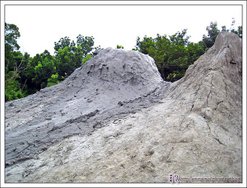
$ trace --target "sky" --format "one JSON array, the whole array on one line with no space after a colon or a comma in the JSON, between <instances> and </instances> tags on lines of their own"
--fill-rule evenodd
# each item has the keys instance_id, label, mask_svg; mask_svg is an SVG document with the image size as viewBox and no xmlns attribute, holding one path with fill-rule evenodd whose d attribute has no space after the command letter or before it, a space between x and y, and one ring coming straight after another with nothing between
<instances>
[{"instance_id":1,"label":"sky","mask_svg":"<svg viewBox=\"0 0 247 188\"><path fill-rule=\"evenodd\" d=\"M5 22L14 24L18 26L21 36L18 40L18 44L21 46L20 51L27 52L32 56L42 52L46 49L53 54L54 50L54 42L56 42L62 37L67 36L74 41L79 34L86 36L94 36L95 46L100 46L104 48L109 47L115 48L118 44L124 46L125 49L130 50L135 47L137 37L142 37L146 36L154 37L158 34L162 35L166 34L171 35L183 29L187 29L187 33L190 37L190 41L197 42L202 39L203 34L207 34L206 28L212 21L218 23L219 28L224 25L231 28L232 18L236 21L235 26L242 25L242 17L241 6L227 5L222 5L218 6L214 5L209 6L197 5L199 6L191 5L179 5L173 6L169 5L143 6L123 6L119 5L115 6L104 6L96 5L92 6L78 5L63 6L55 5L57 6L46 5L48 6L28 5L5 5Z\"/></svg>"}]
</instances>

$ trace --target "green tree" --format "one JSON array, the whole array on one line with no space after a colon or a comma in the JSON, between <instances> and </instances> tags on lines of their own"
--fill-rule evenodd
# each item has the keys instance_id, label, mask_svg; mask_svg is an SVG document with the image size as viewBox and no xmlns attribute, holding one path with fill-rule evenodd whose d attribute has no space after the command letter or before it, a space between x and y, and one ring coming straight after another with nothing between
<instances>
[{"instance_id":1,"label":"green tree","mask_svg":"<svg viewBox=\"0 0 247 188\"><path fill-rule=\"evenodd\" d=\"M189 38L191 37L187 36L186 37L187 31L187 29L184 29L180 32L178 32L173 35L169 36L169 38L171 42L172 43L176 45L182 45L182 46L190 44L189 43Z\"/></svg>"},{"instance_id":2,"label":"green tree","mask_svg":"<svg viewBox=\"0 0 247 188\"><path fill-rule=\"evenodd\" d=\"M236 34L241 38L242 38L242 26L238 26L237 30L233 29L231 29L231 33L232 32Z\"/></svg>"},{"instance_id":3,"label":"green tree","mask_svg":"<svg viewBox=\"0 0 247 188\"><path fill-rule=\"evenodd\" d=\"M55 58L56 63L57 71L59 75L59 79L62 80L68 76L79 66L80 62L79 62L75 60L76 58L75 54L71 51L69 46L67 46L58 50L56 55Z\"/></svg>"},{"instance_id":4,"label":"green tree","mask_svg":"<svg viewBox=\"0 0 247 188\"><path fill-rule=\"evenodd\" d=\"M221 31L219 29L218 30L217 22L211 22L209 26L206 27L207 33L208 33L207 35L203 35L203 39L202 40L207 49L213 46L214 43L218 34L222 31L227 32L231 32L237 34L241 39L242 37L242 26L238 26L237 30L234 29L235 25L235 19L233 18L230 29L225 26L222 26L221 29Z\"/></svg>"},{"instance_id":5,"label":"green tree","mask_svg":"<svg viewBox=\"0 0 247 188\"><path fill-rule=\"evenodd\" d=\"M84 64L93 57L92 56L91 54L87 54L86 57L83 58L82 63L83 64Z\"/></svg>"},{"instance_id":6,"label":"green tree","mask_svg":"<svg viewBox=\"0 0 247 188\"><path fill-rule=\"evenodd\" d=\"M25 85L28 89L28 93L30 94L35 92L38 90L47 86L48 79L52 76L51 75L55 73L56 71L55 61L53 56L46 50L44 52L40 54L36 54L33 58L29 58L27 65L25 69L22 74L22 80Z\"/></svg>"},{"instance_id":7,"label":"green tree","mask_svg":"<svg viewBox=\"0 0 247 188\"><path fill-rule=\"evenodd\" d=\"M91 35L90 37L88 36L83 36L80 34L75 38L77 38L76 45L78 50L82 55L84 57L94 49L93 47L94 45L94 39Z\"/></svg>"},{"instance_id":8,"label":"green tree","mask_svg":"<svg viewBox=\"0 0 247 188\"><path fill-rule=\"evenodd\" d=\"M59 80L62 80L69 76L75 69L79 67L84 63L91 58L92 54L90 54L94 48L94 39L93 37L78 35L76 38L76 44L72 39L72 41L67 37L62 38L57 42L55 42L55 48L54 46L55 52L55 58L56 70L59 76L58 77Z\"/></svg>"},{"instance_id":9,"label":"green tree","mask_svg":"<svg viewBox=\"0 0 247 188\"><path fill-rule=\"evenodd\" d=\"M178 32L173 35L169 36L164 35L162 36L158 34L155 38L145 36L142 40L139 37L137 38L136 49L137 50L145 54L149 54L152 58L153 57L160 73L163 79L169 81L175 81L181 78L184 74L189 65L193 63L197 58L205 52L205 48L202 42L198 43L190 43L189 38L186 34L187 30L182 30L182 32Z\"/></svg>"},{"instance_id":10,"label":"green tree","mask_svg":"<svg viewBox=\"0 0 247 188\"><path fill-rule=\"evenodd\" d=\"M5 70L8 71L13 71L16 66L15 63L14 59L14 55L13 52L18 51L20 47L17 42L17 40L20 36L19 28L16 25L12 24L5 23Z\"/></svg>"},{"instance_id":11,"label":"green tree","mask_svg":"<svg viewBox=\"0 0 247 188\"><path fill-rule=\"evenodd\" d=\"M27 95L26 88L23 87L21 83L21 73L25 67L25 58L21 53L17 51L14 51L11 53L12 55L13 68L11 68L7 72L5 68L5 99L6 101L21 98Z\"/></svg>"},{"instance_id":12,"label":"green tree","mask_svg":"<svg viewBox=\"0 0 247 188\"><path fill-rule=\"evenodd\" d=\"M207 48L208 48L212 47L216 39L216 38L220 31L217 26L217 22L211 22L209 26L206 27L207 32L208 32L207 36L205 35L203 35L203 41L206 47ZM221 29L225 29L227 28L223 28Z\"/></svg>"},{"instance_id":13,"label":"green tree","mask_svg":"<svg viewBox=\"0 0 247 188\"><path fill-rule=\"evenodd\" d=\"M53 85L58 83L70 75L76 68L80 66L87 61L93 56L92 50L97 49L93 47L94 45L94 39L93 37L78 35L76 39L76 43L68 37L66 36L62 38L57 42L54 43L55 54L53 57L46 49L42 54L37 54L33 57L26 53L22 54L22 53L18 51L20 47L17 42L17 40L20 35L19 28L13 24L9 24L5 23L5 86L5 96L6 100L11 100L19 98L35 92L45 87Z\"/></svg>"},{"instance_id":14,"label":"green tree","mask_svg":"<svg viewBox=\"0 0 247 188\"><path fill-rule=\"evenodd\" d=\"M20 73L25 67L25 63L23 55L18 51L20 47L17 42L17 40L20 36L19 28L16 25L12 24L5 23L5 32L4 30L5 36L5 100L13 100L19 98L20 98L26 95L26 93L21 86L20 81Z\"/></svg>"},{"instance_id":15,"label":"green tree","mask_svg":"<svg viewBox=\"0 0 247 188\"><path fill-rule=\"evenodd\" d=\"M116 48L119 49L123 49L125 48L121 45L117 45Z\"/></svg>"},{"instance_id":16,"label":"green tree","mask_svg":"<svg viewBox=\"0 0 247 188\"><path fill-rule=\"evenodd\" d=\"M39 89L43 88L47 86L47 81L56 70L55 63L53 58L47 50L45 50L42 54L38 55L37 59L35 63L36 65L34 68L34 76L32 79L32 80L35 84L37 89Z\"/></svg>"},{"instance_id":17,"label":"green tree","mask_svg":"<svg viewBox=\"0 0 247 188\"><path fill-rule=\"evenodd\" d=\"M205 53L206 49L206 48L203 42L201 41L197 42L199 43L189 43L187 47L187 51L188 55L187 53L188 59L188 63L189 65L194 63L199 57Z\"/></svg>"},{"instance_id":18,"label":"green tree","mask_svg":"<svg viewBox=\"0 0 247 188\"><path fill-rule=\"evenodd\" d=\"M55 54L57 53L59 49L64 49L62 48L74 46L74 42L71 41L69 37L66 36L62 38L57 42L54 42L54 46Z\"/></svg>"},{"instance_id":19,"label":"green tree","mask_svg":"<svg viewBox=\"0 0 247 188\"><path fill-rule=\"evenodd\" d=\"M7 101L16 99L21 98L25 96L27 96L26 95L25 91L22 90L20 84L18 80L19 80L19 74L15 71L10 71L6 74L5 75L5 100Z\"/></svg>"},{"instance_id":20,"label":"green tree","mask_svg":"<svg viewBox=\"0 0 247 188\"><path fill-rule=\"evenodd\" d=\"M48 81L47 86L49 87L55 85L59 83L58 74L59 73L54 73L56 74L52 74L50 78L48 78Z\"/></svg>"}]
</instances>

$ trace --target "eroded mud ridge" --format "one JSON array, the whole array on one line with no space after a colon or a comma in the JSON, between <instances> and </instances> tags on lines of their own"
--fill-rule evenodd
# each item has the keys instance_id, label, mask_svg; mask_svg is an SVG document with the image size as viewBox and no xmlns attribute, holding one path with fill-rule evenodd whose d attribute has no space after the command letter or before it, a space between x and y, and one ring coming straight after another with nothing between
<instances>
[{"instance_id":1,"label":"eroded mud ridge","mask_svg":"<svg viewBox=\"0 0 247 188\"><path fill-rule=\"evenodd\" d=\"M5 144L6 160L5 177L7 182L106 182L110 183L123 182L168 182L168 175L175 173L179 175L183 181L200 181L188 177L219 177L218 182L233 181L242 182L241 160L242 118L242 62L241 41L236 34L223 32L218 35L214 46L189 67L184 77L175 83L171 83L163 81L152 58L139 52L119 50L108 48L102 51L58 85L44 89L37 93L22 99L6 103L5 130Z\"/></svg>"},{"instance_id":2,"label":"eroded mud ridge","mask_svg":"<svg viewBox=\"0 0 247 188\"><path fill-rule=\"evenodd\" d=\"M24 99L12 102L6 104L6 165L11 165L17 162L26 160L31 158L35 158L37 154L45 150L51 145L73 135L89 135L97 129L104 126L106 121L110 118L136 112L139 109L150 106L150 104L158 101L170 84L162 80L156 67L153 60L148 56L135 52L126 52L123 50L114 50L109 48L103 51L85 65L78 69L65 81L54 87L44 89L39 92Z\"/></svg>"}]
</instances>

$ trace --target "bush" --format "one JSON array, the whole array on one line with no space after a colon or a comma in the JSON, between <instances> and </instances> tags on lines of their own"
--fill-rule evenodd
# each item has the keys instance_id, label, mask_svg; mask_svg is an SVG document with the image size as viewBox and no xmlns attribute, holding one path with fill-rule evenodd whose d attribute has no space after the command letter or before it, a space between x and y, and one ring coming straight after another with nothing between
<instances>
[{"instance_id":1,"label":"bush","mask_svg":"<svg viewBox=\"0 0 247 188\"><path fill-rule=\"evenodd\" d=\"M19 77L18 73L15 71L11 71L6 75L5 82L5 99L6 101L13 100L20 98L25 97L27 94L20 86L19 80L18 82Z\"/></svg>"},{"instance_id":2,"label":"bush","mask_svg":"<svg viewBox=\"0 0 247 188\"><path fill-rule=\"evenodd\" d=\"M48 78L47 86L49 87L55 85L59 83L58 77L58 73L54 73L56 74L52 74L50 78Z\"/></svg>"}]
</instances>

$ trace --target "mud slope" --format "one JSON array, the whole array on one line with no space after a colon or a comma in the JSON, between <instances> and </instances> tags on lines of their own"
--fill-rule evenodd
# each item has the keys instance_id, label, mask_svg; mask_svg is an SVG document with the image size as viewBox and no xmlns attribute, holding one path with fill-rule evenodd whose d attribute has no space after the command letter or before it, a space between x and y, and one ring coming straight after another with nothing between
<instances>
[{"instance_id":1,"label":"mud slope","mask_svg":"<svg viewBox=\"0 0 247 188\"><path fill-rule=\"evenodd\" d=\"M153 60L149 57L137 52L108 49L102 51L94 58L73 73L68 79L56 86L41 91L31 96L6 104L6 141L5 145L6 157L5 177L7 182L138 182L167 182L169 174L175 173L180 176L180 182L202 182L204 179L185 179L191 177L218 177L219 179L207 181L218 182L241 181L242 173L241 168L242 110L242 62L241 41L236 34L229 33L220 33L216 40L215 45L191 65L182 79L172 84L162 81Z\"/></svg>"}]
</instances>

